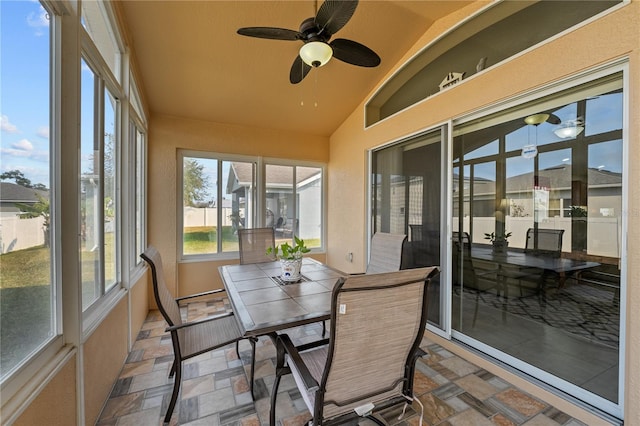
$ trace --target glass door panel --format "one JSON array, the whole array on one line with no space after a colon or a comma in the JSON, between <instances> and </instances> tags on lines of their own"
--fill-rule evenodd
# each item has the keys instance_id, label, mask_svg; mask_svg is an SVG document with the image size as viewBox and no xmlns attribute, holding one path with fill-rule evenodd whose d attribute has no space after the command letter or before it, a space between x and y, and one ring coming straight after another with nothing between
<instances>
[{"instance_id":1,"label":"glass door panel","mask_svg":"<svg viewBox=\"0 0 640 426\"><path fill-rule=\"evenodd\" d=\"M619 403L620 351L620 262L622 255L622 147L622 127L623 105L621 74L616 74L549 97L455 127L453 143L452 328L452 335L489 352L503 361L515 365L536 377L609 411Z\"/></svg>"},{"instance_id":2,"label":"glass door panel","mask_svg":"<svg viewBox=\"0 0 640 426\"><path fill-rule=\"evenodd\" d=\"M413 268L437 265L441 265L442 223L442 154L445 137L444 130L438 129L372 153L372 233L383 232L406 234L408 239L403 255L402 268ZM429 322L438 327L443 328L443 300L444 294L441 290L439 277L430 286Z\"/></svg>"}]
</instances>

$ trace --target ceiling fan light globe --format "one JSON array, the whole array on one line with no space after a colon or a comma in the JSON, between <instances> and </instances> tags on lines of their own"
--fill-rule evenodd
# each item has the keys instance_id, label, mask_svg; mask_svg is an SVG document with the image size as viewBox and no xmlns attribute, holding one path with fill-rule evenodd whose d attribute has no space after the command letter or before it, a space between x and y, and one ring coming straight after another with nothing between
<instances>
[{"instance_id":1,"label":"ceiling fan light globe","mask_svg":"<svg viewBox=\"0 0 640 426\"><path fill-rule=\"evenodd\" d=\"M332 48L326 43L318 41L311 41L302 46L299 52L301 59L308 65L316 68L324 65L331 59L333 52Z\"/></svg>"},{"instance_id":2,"label":"ceiling fan light globe","mask_svg":"<svg viewBox=\"0 0 640 426\"><path fill-rule=\"evenodd\" d=\"M524 120L526 124L531 125L538 125L546 121L550 116L549 114L545 113L537 113L539 114L535 114L527 116Z\"/></svg>"},{"instance_id":3,"label":"ceiling fan light globe","mask_svg":"<svg viewBox=\"0 0 640 426\"><path fill-rule=\"evenodd\" d=\"M578 125L568 125L570 126L561 127L553 131L558 137L563 138L574 138L578 135L584 130L584 126Z\"/></svg>"}]
</instances>

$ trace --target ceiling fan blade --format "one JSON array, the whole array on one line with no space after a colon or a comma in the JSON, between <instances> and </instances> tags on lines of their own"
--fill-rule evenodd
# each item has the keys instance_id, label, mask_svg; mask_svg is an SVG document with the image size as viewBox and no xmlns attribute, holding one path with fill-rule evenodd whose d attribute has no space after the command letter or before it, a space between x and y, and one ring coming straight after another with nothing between
<instances>
[{"instance_id":1,"label":"ceiling fan blade","mask_svg":"<svg viewBox=\"0 0 640 426\"><path fill-rule=\"evenodd\" d=\"M237 30L237 33L241 35L260 38L282 40L298 40L300 35L297 31L292 30L288 29L271 27L245 27Z\"/></svg>"},{"instance_id":2,"label":"ceiling fan blade","mask_svg":"<svg viewBox=\"0 0 640 426\"><path fill-rule=\"evenodd\" d=\"M556 125L561 124L561 120L557 115L553 114L549 114L549 118L546 121L552 124Z\"/></svg>"},{"instance_id":3,"label":"ceiling fan blade","mask_svg":"<svg viewBox=\"0 0 640 426\"><path fill-rule=\"evenodd\" d=\"M319 9L315 19L315 23L320 30L320 34L325 33L334 34L342 28L352 17L358 4L358 0L326 0Z\"/></svg>"},{"instance_id":4,"label":"ceiling fan blade","mask_svg":"<svg viewBox=\"0 0 640 426\"><path fill-rule=\"evenodd\" d=\"M375 67L379 65L381 61L380 57L371 49L361 44L351 40L343 39L336 39L329 43L333 50L333 57L350 64L366 67Z\"/></svg>"},{"instance_id":5,"label":"ceiling fan blade","mask_svg":"<svg viewBox=\"0 0 640 426\"><path fill-rule=\"evenodd\" d=\"M296 84L300 82L304 79L311 69L311 66L302 61L301 57L297 56L292 65L290 72L290 81L292 84Z\"/></svg>"}]
</instances>

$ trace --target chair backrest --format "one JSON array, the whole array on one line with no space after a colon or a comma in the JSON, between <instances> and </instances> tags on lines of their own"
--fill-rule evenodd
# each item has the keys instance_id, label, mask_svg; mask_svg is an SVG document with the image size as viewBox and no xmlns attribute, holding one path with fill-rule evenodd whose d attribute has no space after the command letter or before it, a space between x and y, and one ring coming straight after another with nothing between
<instances>
[{"instance_id":1,"label":"chair backrest","mask_svg":"<svg viewBox=\"0 0 640 426\"><path fill-rule=\"evenodd\" d=\"M139 256L147 262L151 270L154 294L155 300L162 315L169 326L182 325L182 320L178 304L167 288L164 276L161 256L155 247L149 246L146 251Z\"/></svg>"},{"instance_id":2,"label":"chair backrest","mask_svg":"<svg viewBox=\"0 0 640 426\"><path fill-rule=\"evenodd\" d=\"M421 224L409 224L411 239L412 242L416 242L424 240L423 239L423 225Z\"/></svg>"},{"instance_id":3,"label":"chair backrest","mask_svg":"<svg viewBox=\"0 0 640 426\"><path fill-rule=\"evenodd\" d=\"M267 254L266 252L269 247L275 247L275 236L274 229L270 227L264 228L243 228L238 230L239 249L240 257L240 264L248 264L269 262L275 260L275 254Z\"/></svg>"},{"instance_id":4,"label":"chair backrest","mask_svg":"<svg viewBox=\"0 0 640 426\"><path fill-rule=\"evenodd\" d=\"M554 257L560 257L562 249L562 241L564 230L560 229L529 228L527 231L527 235L525 249L525 253Z\"/></svg>"},{"instance_id":5,"label":"chair backrest","mask_svg":"<svg viewBox=\"0 0 640 426\"><path fill-rule=\"evenodd\" d=\"M366 271L367 274L376 273L399 271L402 264L403 247L408 237L404 234L394 234L378 232L372 237L371 244L371 253L369 262Z\"/></svg>"},{"instance_id":6,"label":"chair backrest","mask_svg":"<svg viewBox=\"0 0 640 426\"><path fill-rule=\"evenodd\" d=\"M348 412L359 405L370 401L374 403L412 393L412 375L415 357L426 326L428 283L438 272L438 267L427 267L380 274L350 276L338 280L332 292L331 329L327 360L322 376L319 395L323 400L316 399L315 404L321 404L324 418Z\"/></svg>"},{"instance_id":7,"label":"chair backrest","mask_svg":"<svg viewBox=\"0 0 640 426\"><path fill-rule=\"evenodd\" d=\"M471 255L471 246L470 237L467 232L461 232L454 231L452 234L452 279L454 284L474 288L476 287L476 276Z\"/></svg>"}]
</instances>

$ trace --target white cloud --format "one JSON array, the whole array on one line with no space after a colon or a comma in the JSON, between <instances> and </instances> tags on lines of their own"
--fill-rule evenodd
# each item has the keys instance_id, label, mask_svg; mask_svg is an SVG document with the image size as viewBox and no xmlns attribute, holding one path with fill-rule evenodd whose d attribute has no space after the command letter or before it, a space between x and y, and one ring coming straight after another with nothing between
<instances>
[{"instance_id":1,"label":"white cloud","mask_svg":"<svg viewBox=\"0 0 640 426\"><path fill-rule=\"evenodd\" d=\"M31 27L35 29L35 36L41 36L46 33L43 29L49 29L49 17L47 11L40 5L39 11L31 13L27 16L27 24Z\"/></svg>"},{"instance_id":2,"label":"white cloud","mask_svg":"<svg viewBox=\"0 0 640 426\"><path fill-rule=\"evenodd\" d=\"M1 148L0 152L3 156L12 157L16 157L28 159L36 161L45 162L49 162L49 152L41 150L35 150L32 143L26 139L22 139L19 141L11 144L11 148ZM3 158L3 162L5 161Z\"/></svg>"},{"instance_id":3,"label":"white cloud","mask_svg":"<svg viewBox=\"0 0 640 426\"><path fill-rule=\"evenodd\" d=\"M49 127L47 126L41 126L37 131L37 136L47 139L49 138Z\"/></svg>"},{"instance_id":4,"label":"white cloud","mask_svg":"<svg viewBox=\"0 0 640 426\"><path fill-rule=\"evenodd\" d=\"M17 126L16 126L10 122L9 118L5 115L1 115L0 118L0 129L5 132L10 133L19 133Z\"/></svg>"},{"instance_id":5,"label":"white cloud","mask_svg":"<svg viewBox=\"0 0 640 426\"><path fill-rule=\"evenodd\" d=\"M26 139L21 139L21 140L17 142L12 144L12 147L17 150L28 151L32 151L33 149L33 144L29 141Z\"/></svg>"}]
</instances>

